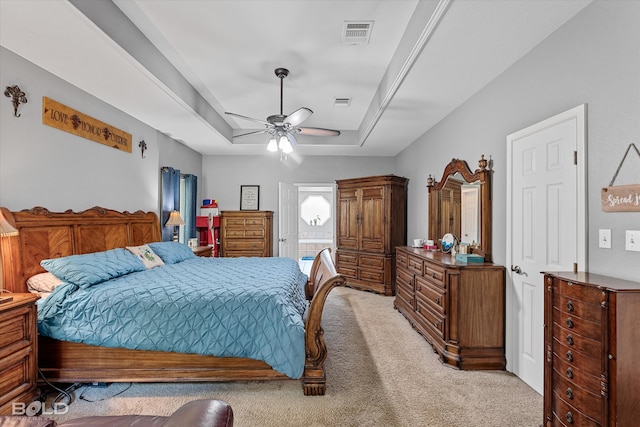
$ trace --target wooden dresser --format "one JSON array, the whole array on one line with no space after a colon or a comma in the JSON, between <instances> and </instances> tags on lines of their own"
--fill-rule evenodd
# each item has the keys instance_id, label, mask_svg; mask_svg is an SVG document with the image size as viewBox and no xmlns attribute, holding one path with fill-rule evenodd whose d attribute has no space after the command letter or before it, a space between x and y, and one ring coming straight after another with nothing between
<instances>
[{"instance_id":1,"label":"wooden dresser","mask_svg":"<svg viewBox=\"0 0 640 427\"><path fill-rule=\"evenodd\" d=\"M505 274L504 267L488 263L459 263L451 255L403 246L396 249L396 294L393 306L408 319L411 324L433 347L444 363L463 370L504 369L506 364L505 353Z\"/></svg>"},{"instance_id":2,"label":"wooden dresser","mask_svg":"<svg viewBox=\"0 0 640 427\"><path fill-rule=\"evenodd\" d=\"M546 426L638 426L640 421L640 283L589 273L555 272L545 274L545 350L544 387L544 413Z\"/></svg>"},{"instance_id":3,"label":"wooden dresser","mask_svg":"<svg viewBox=\"0 0 640 427\"><path fill-rule=\"evenodd\" d=\"M395 247L406 244L406 199L407 179L391 175L351 179L337 180L337 248L335 256L337 271L345 277L348 286L390 296L395 294Z\"/></svg>"},{"instance_id":4,"label":"wooden dresser","mask_svg":"<svg viewBox=\"0 0 640 427\"><path fill-rule=\"evenodd\" d=\"M273 212L269 211L221 211L221 252L223 257L271 257L273 252L272 245L272 222Z\"/></svg>"},{"instance_id":5,"label":"wooden dresser","mask_svg":"<svg viewBox=\"0 0 640 427\"><path fill-rule=\"evenodd\" d=\"M37 313L35 303L37 296L30 294L11 294L13 301L0 303L0 415L11 415L14 403L23 403L27 405L33 401L36 395L37 375Z\"/></svg>"}]
</instances>

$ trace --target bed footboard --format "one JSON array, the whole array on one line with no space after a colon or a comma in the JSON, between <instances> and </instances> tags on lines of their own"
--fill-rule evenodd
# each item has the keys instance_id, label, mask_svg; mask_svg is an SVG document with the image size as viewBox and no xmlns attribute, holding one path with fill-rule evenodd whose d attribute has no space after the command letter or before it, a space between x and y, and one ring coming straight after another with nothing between
<instances>
[{"instance_id":1,"label":"bed footboard","mask_svg":"<svg viewBox=\"0 0 640 427\"><path fill-rule=\"evenodd\" d=\"M311 268L309 281L307 285L307 296L311 301L306 321L305 333L306 360L302 380L304 394L309 396L314 395L324 395L326 390L326 376L324 370L324 362L327 356L327 348L323 336L324 332L321 326L322 313L326 299L330 291L336 286L345 284L345 280L336 270L330 255L330 249L325 248L315 258Z\"/></svg>"}]
</instances>

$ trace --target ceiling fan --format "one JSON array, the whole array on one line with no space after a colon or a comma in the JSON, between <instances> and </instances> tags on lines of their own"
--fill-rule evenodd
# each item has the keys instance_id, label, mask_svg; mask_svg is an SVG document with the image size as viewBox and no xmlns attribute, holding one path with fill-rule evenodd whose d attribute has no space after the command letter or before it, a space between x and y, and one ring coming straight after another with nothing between
<instances>
[{"instance_id":1,"label":"ceiling fan","mask_svg":"<svg viewBox=\"0 0 640 427\"><path fill-rule=\"evenodd\" d=\"M264 133L268 134L271 136L267 149L270 151L278 151L280 148L284 153L288 153L292 151L292 146L297 144L295 136L297 134L315 136L336 136L340 135L340 131L336 130L312 127L300 127L299 125L309 117L313 112L310 108L302 107L287 116L283 114L283 79L288 76L289 70L282 68L278 68L274 70L276 75L280 80L280 114L268 116L265 121L229 112L225 112L225 114L251 121L263 124L265 128L261 130L254 131L234 136L239 137Z\"/></svg>"}]
</instances>

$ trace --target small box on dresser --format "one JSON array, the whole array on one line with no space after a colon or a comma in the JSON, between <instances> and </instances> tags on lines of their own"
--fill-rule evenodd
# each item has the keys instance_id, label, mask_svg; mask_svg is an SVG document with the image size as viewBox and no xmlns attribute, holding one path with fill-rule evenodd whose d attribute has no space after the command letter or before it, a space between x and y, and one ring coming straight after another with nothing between
<instances>
[{"instance_id":1,"label":"small box on dresser","mask_svg":"<svg viewBox=\"0 0 640 427\"><path fill-rule=\"evenodd\" d=\"M0 415L8 415L12 413L14 403L20 403L27 404L31 403L36 395L37 377L37 313L35 303L37 296L30 294L11 294L13 300L0 304Z\"/></svg>"},{"instance_id":2,"label":"small box on dresser","mask_svg":"<svg viewBox=\"0 0 640 427\"><path fill-rule=\"evenodd\" d=\"M565 272L546 272L545 277L545 355L544 380L544 414L546 426L638 426L640 419L640 283L596 274Z\"/></svg>"}]
</instances>

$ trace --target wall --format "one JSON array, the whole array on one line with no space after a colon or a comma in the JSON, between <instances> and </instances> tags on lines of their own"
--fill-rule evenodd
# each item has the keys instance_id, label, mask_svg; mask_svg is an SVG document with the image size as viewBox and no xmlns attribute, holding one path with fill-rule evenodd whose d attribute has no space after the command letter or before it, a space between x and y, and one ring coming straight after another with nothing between
<instances>
[{"instance_id":1,"label":"wall","mask_svg":"<svg viewBox=\"0 0 640 427\"><path fill-rule=\"evenodd\" d=\"M390 157L347 157L317 156L299 157L294 155L284 162L280 162L278 153L267 153L265 140L265 154L260 156L204 156L203 163L204 184L202 193L204 197L218 200L220 210L238 210L240 201L240 185L260 185L260 197L259 204L260 210L271 210L275 212L274 221L274 255L278 255L278 182L284 182L295 184L306 183L313 184L334 183L338 179L361 177L393 173L394 159Z\"/></svg>"},{"instance_id":2,"label":"wall","mask_svg":"<svg viewBox=\"0 0 640 427\"><path fill-rule=\"evenodd\" d=\"M36 206L43 206L53 211L71 209L80 211L97 205L117 210L133 210L158 211L159 203L160 167L166 165L177 167L183 172L203 176L201 155L94 97L4 48L0 48L0 84L4 87L16 84L26 93L28 102L20 107L21 118L14 118L11 101L5 97L0 104L0 205L13 210L27 209ZM132 153L123 152L42 124L42 96L46 96L133 135ZM143 160L137 144L142 138L148 147Z\"/></svg>"},{"instance_id":3,"label":"wall","mask_svg":"<svg viewBox=\"0 0 640 427\"><path fill-rule=\"evenodd\" d=\"M471 168L475 169L481 154L492 157L495 172L493 178L493 244L494 262L504 265L506 257L506 136L514 132L583 103L588 104L587 170L588 176L588 271L638 281L640 253L624 251L624 230L640 228L640 213L606 213L601 210L600 189L609 184L629 144L633 142L640 148L640 36L637 24L640 20L640 2L610 1L595 1L491 83L397 156L396 161L396 174L408 177L414 185L410 185L408 198L408 238L427 236L428 200L425 186L429 172L439 180L445 165L454 157L467 160ZM640 158L630 154L616 181L616 185L640 183ZM598 249L599 228L611 228L613 249Z\"/></svg>"}]
</instances>

